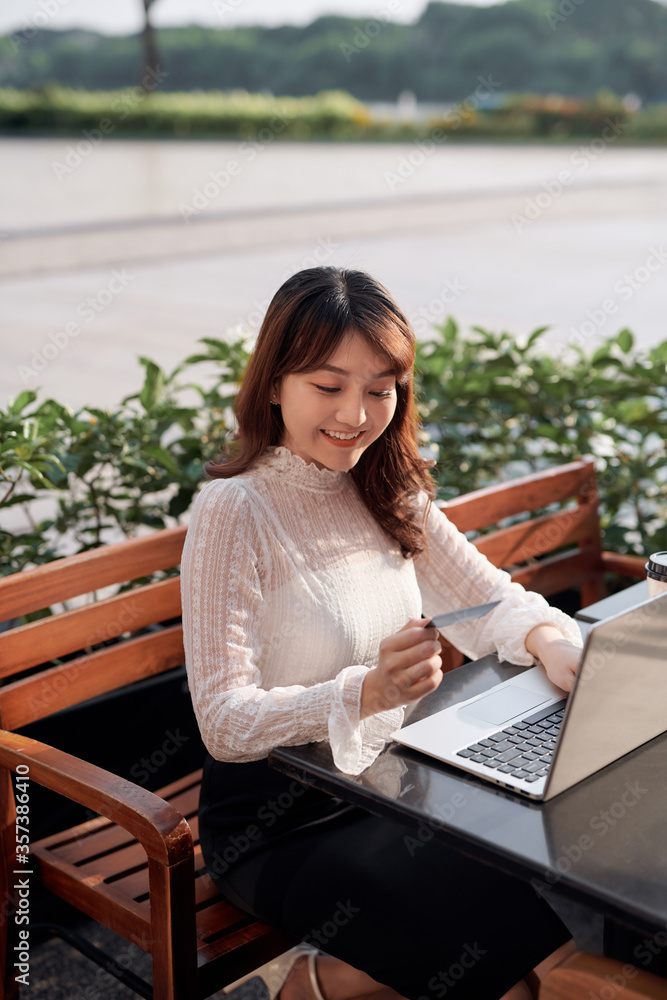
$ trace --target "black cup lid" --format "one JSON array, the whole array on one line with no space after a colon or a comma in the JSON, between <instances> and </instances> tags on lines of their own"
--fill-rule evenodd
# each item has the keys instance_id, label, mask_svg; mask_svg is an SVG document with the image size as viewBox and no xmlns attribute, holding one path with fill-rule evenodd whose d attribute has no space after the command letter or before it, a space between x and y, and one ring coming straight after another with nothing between
<instances>
[{"instance_id":1,"label":"black cup lid","mask_svg":"<svg viewBox=\"0 0 667 1000\"><path fill-rule=\"evenodd\" d=\"M649 558L646 564L646 572L648 577L662 581L667 581L667 550L661 552L653 553Z\"/></svg>"}]
</instances>

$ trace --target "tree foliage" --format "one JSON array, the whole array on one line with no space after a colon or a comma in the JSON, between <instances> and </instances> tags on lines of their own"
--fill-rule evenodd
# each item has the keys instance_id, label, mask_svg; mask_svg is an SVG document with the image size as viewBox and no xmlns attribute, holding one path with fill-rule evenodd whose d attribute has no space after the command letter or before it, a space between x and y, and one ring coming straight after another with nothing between
<instances>
[{"instance_id":1,"label":"tree foliage","mask_svg":"<svg viewBox=\"0 0 667 1000\"><path fill-rule=\"evenodd\" d=\"M587 97L607 88L619 94L636 93L645 101L667 101L667 8L654 0L587 0L578 4L568 0L513 0L485 8L456 3L430 2L417 22L411 25L393 23L380 13L369 18L323 17L306 26L215 28L190 27L163 29L157 32L161 56L168 75L161 89L178 91L195 88L225 90L237 88L297 96L342 88L361 100L394 100L400 92L409 88L423 101L460 101L474 90L479 76L495 78L503 91L525 91ZM135 85L144 64L142 36L108 37L91 32L38 30L29 26L0 40L0 86L27 88L53 83L90 89L113 89Z\"/></svg>"}]
</instances>

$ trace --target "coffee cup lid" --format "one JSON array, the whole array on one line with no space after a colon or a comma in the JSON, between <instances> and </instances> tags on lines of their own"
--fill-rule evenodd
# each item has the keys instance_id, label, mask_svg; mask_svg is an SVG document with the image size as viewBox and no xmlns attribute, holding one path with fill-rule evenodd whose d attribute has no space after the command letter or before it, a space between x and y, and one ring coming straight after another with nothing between
<instances>
[{"instance_id":1,"label":"coffee cup lid","mask_svg":"<svg viewBox=\"0 0 667 1000\"><path fill-rule=\"evenodd\" d=\"M646 573L649 578L657 579L662 581L667 580L667 551L663 551L655 553L650 556L646 565Z\"/></svg>"}]
</instances>

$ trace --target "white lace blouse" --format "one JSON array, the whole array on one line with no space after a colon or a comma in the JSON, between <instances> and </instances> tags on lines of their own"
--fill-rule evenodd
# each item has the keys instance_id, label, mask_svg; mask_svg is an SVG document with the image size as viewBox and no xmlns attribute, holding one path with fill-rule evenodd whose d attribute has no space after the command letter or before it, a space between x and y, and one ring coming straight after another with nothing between
<instances>
[{"instance_id":1,"label":"white lace blouse","mask_svg":"<svg viewBox=\"0 0 667 1000\"><path fill-rule=\"evenodd\" d=\"M494 567L433 505L427 522L428 554L405 560L398 546L371 517L348 473L317 469L283 447L270 448L250 470L236 478L207 481L194 501L182 559L181 582L186 663L192 699L204 743L217 760L242 762L265 758L273 747L329 740L336 766L346 773L359 774L378 756L391 732L401 727L404 709L399 708L359 720L361 686L368 670L377 665L380 639L398 631L411 618L499 599L502 603L484 619L447 628L442 634L470 658L496 651L500 658L525 666L535 662L524 646L525 635L538 623L554 623L572 642L582 645L577 623Z\"/></svg>"}]
</instances>

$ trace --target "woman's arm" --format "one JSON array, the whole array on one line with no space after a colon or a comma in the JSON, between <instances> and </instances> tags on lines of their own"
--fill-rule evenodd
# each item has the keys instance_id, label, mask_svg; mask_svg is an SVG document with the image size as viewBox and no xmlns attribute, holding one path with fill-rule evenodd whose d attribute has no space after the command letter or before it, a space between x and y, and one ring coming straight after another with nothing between
<instances>
[{"instance_id":1,"label":"woman's arm","mask_svg":"<svg viewBox=\"0 0 667 1000\"><path fill-rule=\"evenodd\" d=\"M444 512L432 504L427 523L428 552L421 555L414 561L426 615L434 615L443 611L499 600L501 604L484 618L443 629L442 633L452 644L472 659L496 651L501 659L521 665L533 665L536 653L526 645L526 639L537 626L552 626L561 639L578 650L582 644L579 628L571 618L552 606L539 594L525 590L521 585L512 581L508 573L495 567L447 518ZM550 664L556 649L548 642L547 660Z\"/></svg>"}]
</instances>

